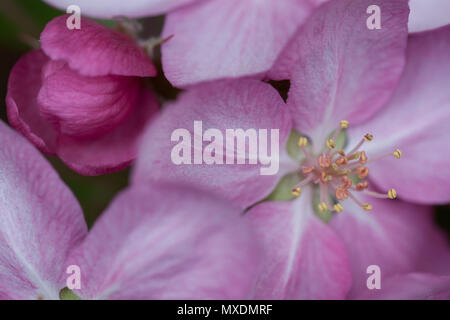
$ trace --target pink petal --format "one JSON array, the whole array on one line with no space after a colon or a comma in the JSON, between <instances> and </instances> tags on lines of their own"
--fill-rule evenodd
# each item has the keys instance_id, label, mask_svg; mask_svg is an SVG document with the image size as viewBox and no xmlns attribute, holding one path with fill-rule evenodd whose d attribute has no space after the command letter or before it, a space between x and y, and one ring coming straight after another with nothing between
<instances>
[{"instance_id":1,"label":"pink petal","mask_svg":"<svg viewBox=\"0 0 450 320\"><path fill-rule=\"evenodd\" d=\"M75 171L84 175L98 175L111 173L128 167L136 157L138 144L149 120L158 113L158 103L153 95L142 88L138 102L134 109L126 120L107 134L94 138L80 139L66 135L60 135L58 142L57 154L60 158L64 162Z\"/></svg>"},{"instance_id":2,"label":"pink petal","mask_svg":"<svg viewBox=\"0 0 450 320\"><path fill-rule=\"evenodd\" d=\"M38 147L42 152L58 156L70 167L79 173L87 175L94 175L110 173L127 167L136 157L138 140L149 119L158 112L158 103L151 93L141 88L136 104L131 112L118 121L118 125L112 129L109 122L105 125L110 131L106 134L86 137L82 139L74 136L70 129L80 129L80 121L86 129L86 121L91 120L87 127L92 124L96 124L97 118L85 117L72 108L74 100L81 104L83 98L84 106L89 109L91 101L96 102L100 98L103 102L108 101L108 95L105 90L105 80L101 83L89 82L86 77L81 79L68 70L67 83L53 82L52 89L65 89L61 91L44 89L48 97L54 97L58 103L50 99L43 99L45 93L41 93L41 100L48 105L52 111L63 113L72 110L71 116L79 116L75 127L71 127L72 123L67 121L65 134L61 134L40 112L45 107L37 103L37 99L42 83L41 74L45 64L48 63L48 58L40 51L33 51L20 59L13 69L10 76L6 101L9 121L14 128L20 132ZM135 81L126 79L120 80L114 76L105 77L113 89L112 95L118 95L114 91L122 84ZM133 93L127 90L121 92L129 99L133 97ZM71 98L67 99L67 89L72 89ZM98 91L99 87L105 91L102 96ZM77 79L79 86L71 87ZM95 127L88 133L95 133ZM88 92L79 92L80 88ZM124 104L129 104L128 99ZM71 132L72 136L66 135Z\"/></svg>"},{"instance_id":3,"label":"pink petal","mask_svg":"<svg viewBox=\"0 0 450 320\"><path fill-rule=\"evenodd\" d=\"M8 90L6 100L8 120L11 125L28 139L38 148L43 152L53 154L56 147L58 133L49 123L41 118L37 101L37 97L42 84L41 73L42 68L49 60L41 50L38 50L30 52L22 57L16 64L11 71L8 83Z\"/></svg>"},{"instance_id":4,"label":"pink petal","mask_svg":"<svg viewBox=\"0 0 450 320\"><path fill-rule=\"evenodd\" d=\"M56 7L64 10L71 5L78 5L81 9L81 14L99 18L130 17L135 18L161 14L198 0L134 0L130 1L116 0L44 0L44 1Z\"/></svg>"},{"instance_id":5,"label":"pink petal","mask_svg":"<svg viewBox=\"0 0 450 320\"><path fill-rule=\"evenodd\" d=\"M438 300L450 300L450 276L437 276L432 274L420 273L411 273L406 275L401 275L392 277L386 280L380 290L373 290L365 292L357 299L372 299L395 300L423 300L427 299Z\"/></svg>"},{"instance_id":6,"label":"pink petal","mask_svg":"<svg viewBox=\"0 0 450 320\"><path fill-rule=\"evenodd\" d=\"M370 16L366 13L367 7L373 4L373 0L337 0L329 2L317 9L295 36L278 61L279 65L276 72L291 78L291 86L288 103L295 118L296 129L322 140L344 119L353 123L362 121L368 118L384 104L390 96L399 78L404 65L404 52L406 44L408 10L407 1L393 1L387 0L377 1L382 13L382 30L368 30L365 20Z\"/></svg>"},{"instance_id":7,"label":"pink petal","mask_svg":"<svg viewBox=\"0 0 450 320\"><path fill-rule=\"evenodd\" d=\"M75 137L88 138L107 133L125 121L137 103L141 86L139 78L113 75L90 77L82 76L70 69L65 62L58 61L50 61L43 68L43 82L37 98L41 114L45 118L55 126L59 133Z\"/></svg>"},{"instance_id":8,"label":"pink petal","mask_svg":"<svg viewBox=\"0 0 450 320\"><path fill-rule=\"evenodd\" d=\"M254 239L236 210L220 201L190 188L145 185L128 190L117 197L90 232L85 242L70 257L67 264L75 264L80 266L83 284L81 290L73 290L76 294L84 298L108 299L245 299L250 295L254 282L259 254Z\"/></svg>"},{"instance_id":9,"label":"pink petal","mask_svg":"<svg viewBox=\"0 0 450 320\"><path fill-rule=\"evenodd\" d=\"M447 124L450 120L450 92L447 87L450 80L450 62L449 58L450 44L450 26L432 31L411 35L408 43L407 64L399 85L388 105L369 122L349 131L350 139L354 144L366 131L374 134L374 141L367 145L369 159L385 153L391 153L398 147L403 153L402 158L398 160L393 157L383 159L370 165L372 179L383 189L396 188L400 198L410 201L422 203L446 203L450 201L450 168L448 164L450 157L450 150L447 146L450 133L450 128Z\"/></svg>"},{"instance_id":10,"label":"pink petal","mask_svg":"<svg viewBox=\"0 0 450 320\"><path fill-rule=\"evenodd\" d=\"M409 32L416 32L423 31L436 28L450 24L450 2L447 0L410 0L409 4L411 11L409 18L408 25Z\"/></svg>"},{"instance_id":11,"label":"pink petal","mask_svg":"<svg viewBox=\"0 0 450 320\"><path fill-rule=\"evenodd\" d=\"M56 18L49 22L41 34L41 45L43 50L47 56L54 60L63 60L67 62L72 69L86 76L101 76L111 74L118 75L148 77L156 75L156 70L149 58L144 52L131 38L126 35L83 17L81 23L81 29L77 29L71 30L66 27L67 14Z\"/></svg>"},{"instance_id":12,"label":"pink petal","mask_svg":"<svg viewBox=\"0 0 450 320\"><path fill-rule=\"evenodd\" d=\"M244 208L263 198L271 192L283 171L273 175L261 175L260 169L269 165L249 164L249 159L258 156L248 152L248 140L245 164L226 164L225 157L225 146L220 154L223 164L194 164L194 157L191 152L191 164L182 164L176 165L171 158L172 150L182 140L171 141L171 137L175 129L186 129L191 136L191 148L194 149L194 121L202 121L203 133L208 129L219 129L223 137L223 146L225 143L226 129L267 129L269 142L271 129L279 129L279 150L283 150L289 134L291 121L286 108L280 96L270 85L254 80L238 80L231 82L216 82L195 87L180 96L177 102L166 107L160 118L153 122L144 136L133 177L133 181L146 183L151 180L163 180L175 183L184 183L209 190L237 203ZM203 151L210 142L203 141ZM235 148L234 156L235 162L237 157Z\"/></svg>"},{"instance_id":13,"label":"pink petal","mask_svg":"<svg viewBox=\"0 0 450 320\"><path fill-rule=\"evenodd\" d=\"M218 79L260 74L269 70L280 52L298 26L302 24L313 8L313 4L306 0L286 0L282 1L262 0L229 0L225 1L217 0L211 0L183 8L167 15L163 32L163 38L174 35L172 39L162 46L162 56L165 75L174 86L182 87L199 82Z\"/></svg>"},{"instance_id":14,"label":"pink petal","mask_svg":"<svg viewBox=\"0 0 450 320\"><path fill-rule=\"evenodd\" d=\"M50 165L42 157L39 152L22 137L0 122L0 201L0 297L4 299L58 299L60 290L65 286L65 272L64 263L69 249L79 243L86 234L87 230L81 209L75 198Z\"/></svg>"},{"instance_id":15,"label":"pink petal","mask_svg":"<svg viewBox=\"0 0 450 320\"><path fill-rule=\"evenodd\" d=\"M262 266L262 271L257 281L255 299L344 299L351 285L351 279L350 268L344 246L334 232L313 215L311 191L309 188L303 191L301 197L291 202L265 202L256 206L246 213L246 217L252 223L263 246L265 254Z\"/></svg>"},{"instance_id":16,"label":"pink petal","mask_svg":"<svg viewBox=\"0 0 450 320\"><path fill-rule=\"evenodd\" d=\"M373 199L366 197L359 197L363 203L369 202L373 206L373 210L366 212L348 199L343 203L344 211L336 215L331 221L331 225L344 241L350 258L353 278L353 286L349 296L353 298L369 290L366 285L368 277L367 268L371 265L378 265L381 270L381 284L383 288L383 280L391 276L415 271L436 272L448 272L448 265L450 265L450 249L442 233L434 223L431 208L423 206L413 205L399 201Z\"/></svg>"}]
</instances>

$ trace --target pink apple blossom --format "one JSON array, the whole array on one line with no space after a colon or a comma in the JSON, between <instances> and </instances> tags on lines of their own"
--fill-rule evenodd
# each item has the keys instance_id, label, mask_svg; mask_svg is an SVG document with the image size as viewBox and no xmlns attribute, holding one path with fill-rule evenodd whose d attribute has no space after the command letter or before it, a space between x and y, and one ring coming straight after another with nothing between
<instances>
[{"instance_id":1,"label":"pink apple blossom","mask_svg":"<svg viewBox=\"0 0 450 320\"><path fill-rule=\"evenodd\" d=\"M42 152L60 157L70 167L83 175L95 175L108 173L125 168L133 161L136 155L136 143L146 123L158 110L156 99L143 85L142 78L156 75L156 70L144 51L128 36L87 19L82 19L82 29L69 30L66 26L67 16L60 16L49 22L41 35L41 48L28 53L19 60L12 70L9 80L6 100L9 123L32 142Z\"/></svg>"},{"instance_id":2,"label":"pink apple blossom","mask_svg":"<svg viewBox=\"0 0 450 320\"><path fill-rule=\"evenodd\" d=\"M133 176L134 184L141 184L162 180L192 185L215 192L245 209L251 207L244 216L254 227L266 253L262 271L257 281L255 298L357 298L366 292L366 267L374 263L380 266L385 276L406 276L413 271L447 276L450 259L448 244L433 222L430 204L443 203L450 201L449 149L444 148L450 135L450 127L442 124L450 121L450 96L446 86L450 79L450 26L407 37L408 0L377 0L383 14L383 27L379 30L369 30L366 25L366 16L362 14L373 0L334 0L317 9L286 47L269 74L272 79L291 79L291 85L287 105L269 84L247 79L214 82L193 87L167 108L146 132ZM176 128L192 128L192 122L199 119L209 128L251 128L280 129L280 145L286 145L290 130L294 129L302 135L299 144L303 152L294 157L283 148L278 176L259 176L259 165L175 165L170 160L170 134ZM281 177L289 172L304 179L300 184L291 184L295 199L283 202L268 201L257 203L270 194ZM341 150L336 146L339 130L346 130L349 143ZM333 212L329 225L316 218L317 210ZM412 296L417 285L409 291L399 291L400 296ZM359 174L363 185L350 180ZM439 281L432 281L430 287L439 286Z\"/></svg>"},{"instance_id":3,"label":"pink apple blossom","mask_svg":"<svg viewBox=\"0 0 450 320\"><path fill-rule=\"evenodd\" d=\"M71 192L63 183L51 166L34 147L0 121L0 248L0 299L57 299L69 276L66 272L68 266L75 265L80 268L81 289L73 289L74 293L83 299L247 299L252 292L258 264L259 250L251 233L242 223L237 210L228 204L190 188L162 184L131 187L119 194L88 233L80 206Z\"/></svg>"}]
</instances>

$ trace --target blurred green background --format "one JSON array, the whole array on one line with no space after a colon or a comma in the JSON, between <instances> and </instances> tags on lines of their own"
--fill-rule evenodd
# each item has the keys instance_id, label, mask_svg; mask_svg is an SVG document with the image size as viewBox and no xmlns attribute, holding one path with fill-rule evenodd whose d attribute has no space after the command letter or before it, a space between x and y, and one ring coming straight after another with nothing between
<instances>
[{"instance_id":1,"label":"blurred green background","mask_svg":"<svg viewBox=\"0 0 450 320\"><path fill-rule=\"evenodd\" d=\"M11 69L20 56L32 49L28 44L33 39L39 39L39 34L49 20L65 12L55 9L38 0L0 0L0 86L1 94L0 118L6 121L5 100L8 77ZM78 199L84 211L88 225L91 226L95 220L108 205L117 193L128 185L129 169L108 175L93 177L82 176L69 169L58 159L54 157L47 157L63 179L67 183ZM161 102L175 98L179 91L173 88L163 76L161 71L160 54L156 52L154 64L159 68L159 76L151 80L151 84L160 96ZM435 207L435 217L439 226L446 230L450 240L450 205ZM157 17L142 21L146 30L152 30L151 35L158 36L163 23L163 17ZM286 86L282 84L272 83L282 94L286 94ZM113 25L112 21L101 21L106 24Z\"/></svg>"}]
</instances>

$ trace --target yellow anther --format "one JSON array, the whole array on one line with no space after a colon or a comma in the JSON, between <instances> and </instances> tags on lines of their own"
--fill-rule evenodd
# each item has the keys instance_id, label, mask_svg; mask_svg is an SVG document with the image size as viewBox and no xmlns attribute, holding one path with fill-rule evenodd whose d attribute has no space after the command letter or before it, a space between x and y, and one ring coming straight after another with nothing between
<instances>
[{"instance_id":1,"label":"yellow anther","mask_svg":"<svg viewBox=\"0 0 450 320\"><path fill-rule=\"evenodd\" d=\"M301 193L301 189L300 187L296 187L298 188L294 188L292 191L292 193L295 197L299 197Z\"/></svg>"},{"instance_id":2,"label":"yellow anther","mask_svg":"<svg viewBox=\"0 0 450 320\"><path fill-rule=\"evenodd\" d=\"M362 208L367 211L372 210L373 207L368 203L367 203L363 205Z\"/></svg>"},{"instance_id":3,"label":"yellow anther","mask_svg":"<svg viewBox=\"0 0 450 320\"><path fill-rule=\"evenodd\" d=\"M332 163L332 167L334 170L338 170L339 168L339 167L336 163Z\"/></svg>"},{"instance_id":4,"label":"yellow anther","mask_svg":"<svg viewBox=\"0 0 450 320\"><path fill-rule=\"evenodd\" d=\"M357 159L359 158L361 153L360 152L356 152L356 153L348 157L348 160L352 160Z\"/></svg>"},{"instance_id":5,"label":"yellow anther","mask_svg":"<svg viewBox=\"0 0 450 320\"><path fill-rule=\"evenodd\" d=\"M388 197L391 199L396 199L397 195L396 190L394 189L390 189L388 192Z\"/></svg>"},{"instance_id":6,"label":"yellow anther","mask_svg":"<svg viewBox=\"0 0 450 320\"><path fill-rule=\"evenodd\" d=\"M340 213L342 212L344 208L343 207L339 202L337 205L336 203L333 207L336 212Z\"/></svg>"},{"instance_id":7,"label":"yellow anther","mask_svg":"<svg viewBox=\"0 0 450 320\"><path fill-rule=\"evenodd\" d=\"M393 153L394 157L398 159L400 159L402 155L402 153L400 149L396 149Z\"/></svg>"},{"instance_id":8,"label":"yellow anther","mask_svg":"<svg viewBox=\"0 0 450 320\"><path fill-rule=\"evenodd\" d=\"M344 129L348 128L349 124L350 123L346 120L341 120L340 122L340 126L343 130Z\"/></svg>"},{"instance_id":9,"label":"yellow anther","mask_svg":"<svg viewBox=\"0 0 450 320\"><path fill-rule=\"evenodd\" d=\"M345 156L345 152L341 149L337 150L337 151L341 156Z\"/></svg>"},{"instance_id":10,"label":"yellow anther","mask_svg":"<svg viewBox=\"0 0 450 320\"><path fill-rule=\"evenodd\" d=\"M364 135L364 139L369 142L370 141L372 141L373 137L373 135L372 135L368 133Z\"/></svg>"},{"instance_id":11,"label":"yellow anther","mask_svg":"<svg viewBox=\"0 0 450 320\"><path fill-rule=\"evenodd\" d=\"M326 144L329 149L331 149L335 148L336 145L334 140L330 138L330 139L327 140Z\"/></svg>"},{"instance_id":12,"label":"yellow anther","mask_svg":"<svg viewBox=\"0 0 450 320\"><path fill-rule=\"evenodd\" d=\"M320 203L319 202L318 209L322 212L323 212L329 209L328 208L328 207L326 203L324 202Z\"/></svg>"},{"instance_id":13,"label":"yellow anther","mask_svg":"<svg viewBox=\"0 0 450 320\"><path fill-rule=\"evenodd\" d=\"M298 146L301 147L306 147L308 145L308 141L306 137L300 137L298 141Z\"/></svg>"}]
</instances>

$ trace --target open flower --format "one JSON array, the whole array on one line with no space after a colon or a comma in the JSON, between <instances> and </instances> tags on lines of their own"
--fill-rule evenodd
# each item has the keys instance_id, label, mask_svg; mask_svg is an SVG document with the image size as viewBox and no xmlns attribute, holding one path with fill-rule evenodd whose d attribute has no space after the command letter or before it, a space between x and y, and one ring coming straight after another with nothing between
<instances>
[{"instance_id":1,"label":"open flower","mask_svg":"<svg viewBox=\"0 0 450 320\"><path fill-rule=\"evenodd\" d=\"M258 263L258 249L251 234L239 220L238 211L229 205L189 188L160 185L133 187L125 191L116 198L88 233L81 209L74 196L38 151L21 136L0 122L0 248L0 299L58 299L70 274L66 273L67 268L74 265L79 267L81 288L72 290L76 295L84 299L244 299L250 296Z\"/></svg>"},{"instance_id":2,"label":"open flower","mask_svg":"<svg viewBox=\"0 0 450 320\"><path fill-rule=\"evenodd\" d=\"M323 0L210 0L206 1L192 0L142 0L125 2L120 0L109 1L71 0L46 0L51 4L64 9L69 5L75 4L80 6L82 14L110 18L119 16L138 17L166 13L165 23L162 38L174 37L162 46L162 62L166 77L175 87L183 87L205 81L224 78L234 78L244 76L262 76L271 68L276 58L295 31Z\"/></svg>"},{"instance_id":3,"label":"open flower","mask_svg":"<svg viewBox=\"0 0 450 320\"><path fill-rule=\"evenodd\" d=\"M274 78L292 80L287 107L271 86L254 80L210 83L192 88L166 109L145 135L133 179L138 184L154 180L185 182L213 191L248 210L244 216L251 222L266 250L264 266L258 280L255 296L259 298L356 298L366 291L367 267L373 264L380 266L384 277L406 274L410 272L448 273L449 252L447 243L433 222L431 208L422 204L444 203L450 200L450 173L448 165L450 155L444 147L450 135L449 127L441 124L450 118L450 96L445 87L449 80L450 27L410 36L407 49L408 1L376 1L383 13L383 24L380 30L367 30L365 10L373 1L335 0L320 7L297 33L280 57L271 74ZM171 134L177 127L191 130L194 120L203 120L203 128L279 129L280 145L286 146L290 129L300 131L299 147L304 151L303 156L287 156L286 148L281 148L279 175L260 176L260 164L249 165L249 159L257 157L252 148L248 148L246 164L227 164L178 165L171 162ZM294 200L285 202L268 201L254 205L269 194L281 176L292 171L291 179L303 179L300 185L292 182L284 193L285 198L294 192ZM339 146L340 129L347 131L348 143L344 148ZM390 200L398 194L399 198L416 204ZM322 210L322 220L330 221L328 225L316 218ZM203 147L210 144L211 140L203 142ZM284 192L279 186L277 193Z\"/></svg>"},{"instance_id":4,"label":"open flower","mask_svg":"<svg viewBox=\"0 0 450 320\"><path fill-rule=\"evenodd\" d=\"M20 59L13 69L10 76L6 101L8 118L11 125L25 136L44 153L58 156L72 169L84 175L95 175L107 173L125 168L133 161L136 155L136 142L148 119L159 110L154 96L143 87L142 78L155 75L156 71L152 63L141 48L128 36L84 18L80 30L69 30L66 26L67 16L60 16L49 22L41 35L41 49L30 52Z\"/></svg>"}]
</instances>

